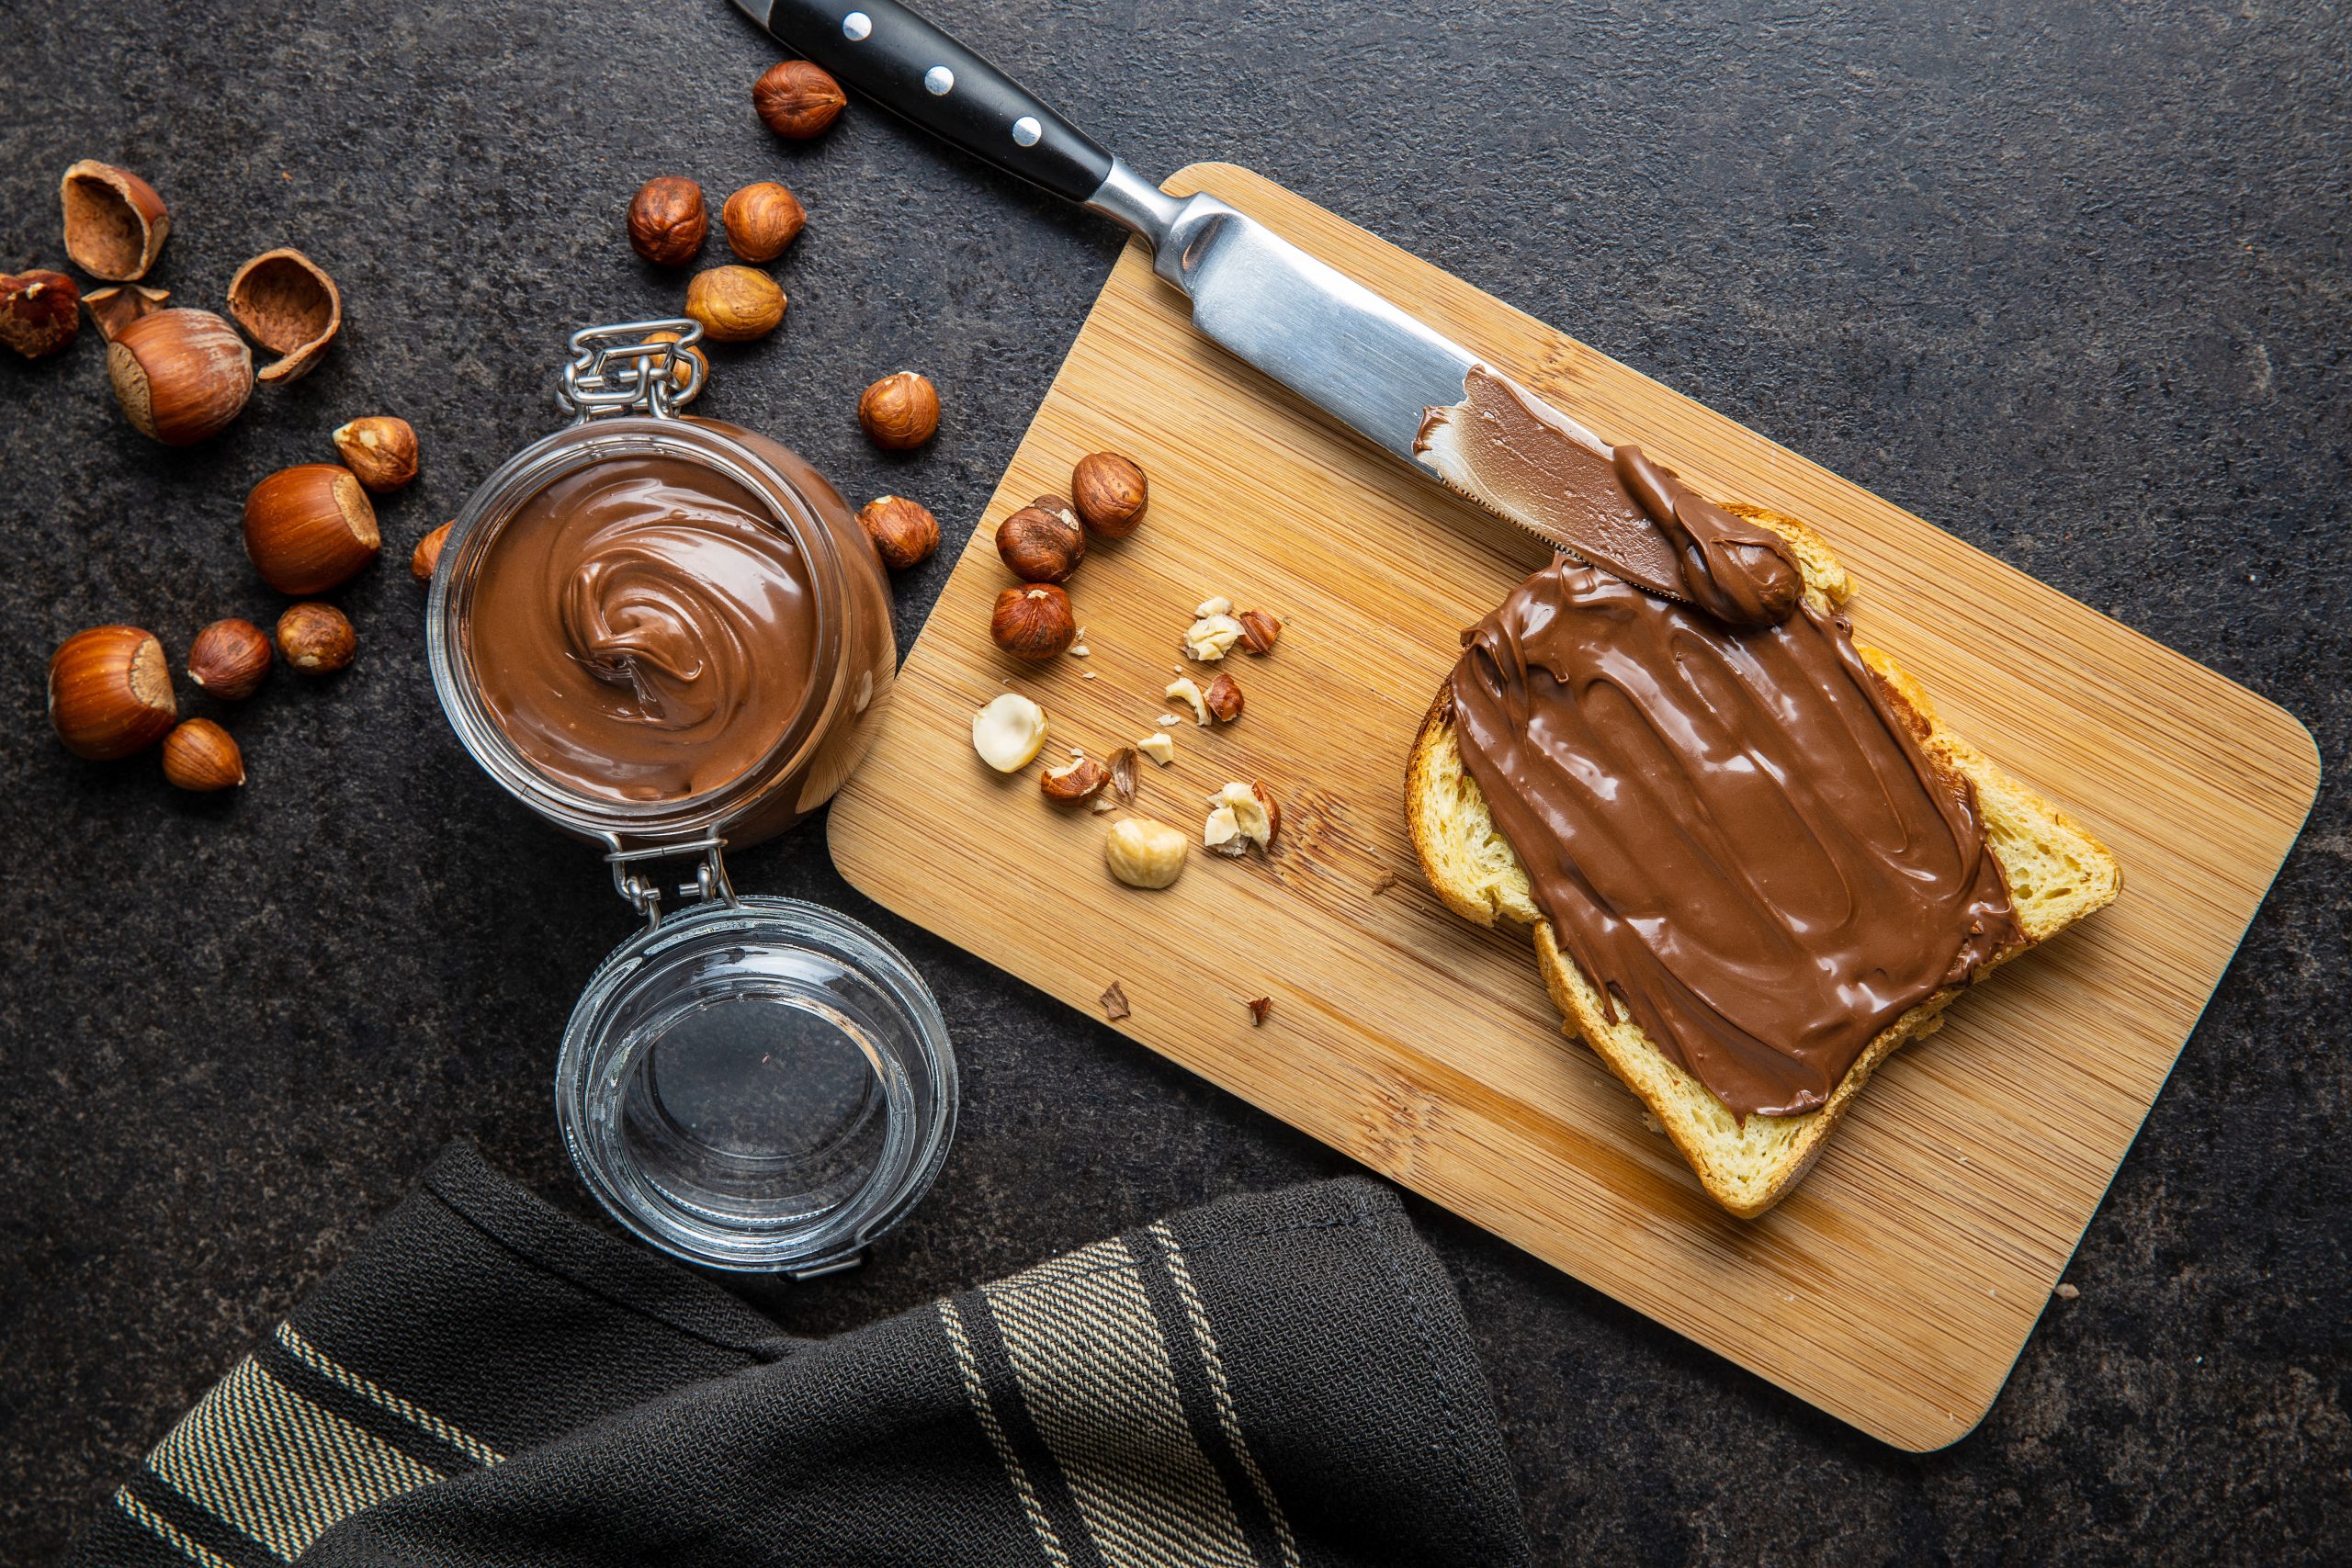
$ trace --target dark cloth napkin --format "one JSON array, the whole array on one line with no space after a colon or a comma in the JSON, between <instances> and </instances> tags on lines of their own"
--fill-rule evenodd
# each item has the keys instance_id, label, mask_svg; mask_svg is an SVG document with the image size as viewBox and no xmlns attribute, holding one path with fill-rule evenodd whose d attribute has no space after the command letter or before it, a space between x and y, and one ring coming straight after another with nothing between
<instances>
[{"instance_id":1,"label":"dark cloth napkin","mask_svg":"<svg viewBox=\"0 0 2352 1568\"><path fill-rule=\"evenodd\" d=\"M357 1251L159 1442L69 1560L77 1568L262 1568L273 1564L523 1565L1003 1564L1118 1568L1145 1564L1513 1564L1531 1557L1487 1391L1448 1279L1385 1189L1353 1179L1227 1200L1078 1250L1018 1275L828 1340L797 1339L709 1281L561 1215L458 1145Z\"/></svg>"}]
</instances>

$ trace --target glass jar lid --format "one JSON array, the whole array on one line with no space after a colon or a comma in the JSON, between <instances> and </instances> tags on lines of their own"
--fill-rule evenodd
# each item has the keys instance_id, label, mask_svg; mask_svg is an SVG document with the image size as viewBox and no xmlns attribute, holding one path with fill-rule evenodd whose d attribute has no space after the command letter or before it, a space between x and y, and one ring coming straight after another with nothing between
<instances>
[{"instance_id":1,"label":"glass jar lid","mask_svg":"<svg viewBox=\"0 0 2352 1568\"><path fill-rule=\"evenodd\" d=\"M567 1146L586 1186L616 1219L648 1242L692 1261L724 1269L809 1276L849 1266L922 1197L938 1172L952 1137L958 1095L956 1063L937 1001L909 963L875 931L840 914L799 900L731 895L721 877L712 896L650 923L610 955L582 994L564 1034L556 1079L558 1115Z\"/></svg>"}]
</instances>

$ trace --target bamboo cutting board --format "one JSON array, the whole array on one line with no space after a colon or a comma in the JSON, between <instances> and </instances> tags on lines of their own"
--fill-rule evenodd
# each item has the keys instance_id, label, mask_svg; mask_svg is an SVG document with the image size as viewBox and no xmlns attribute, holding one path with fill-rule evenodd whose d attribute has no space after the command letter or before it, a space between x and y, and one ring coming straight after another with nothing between
<instances>
[{"instance_id":1,"label":"bamboo cutting board","mask_svg":"<svg viewBox=\"0 0 2352 1568\"><path fill-rule=\"evenodd\" d=\"M1471 625L1543 558L1535 544L1367 449L1190 331L1185 302L1131 245L1115 267L902 671L878 746L831 809L831 848L846 877L877 901L1095 1017L1113 981L1132 1003L1120 1032L1890 1444L1930 1450L1965 1435L1987 1410L2308 811L2319 775L2314 742L2283 710L1244 169L1198 164L1168 188L1212 191L1520 378L1609 441L1633 440L1714 496L1759 502L1811 522L1858 578L1857 631L1921 679L1960 733L2087 823L2125 865L2122 899L1960 1000L1941 1032L1883 1066L1805 1182L1759 1221L1723 1215L1597 1059L1564 1037L1524 939L1475 929L1446 912L1421 881L1402 819L1402 770L1419 720ZM1283 808L1271 863L1194 855L1174 888L1151 895L1114 886L1101 864L1107 818L1048 807L1035 778L989 773L968 744L972 711L1008 686L1036 697L1052 722L1046 761L1151 734L1193 606L1215 592L1277 613L1286 628L1272 658L1228 660L1248 707L1232 727L1176 728L1177 763L1145 773L1136 809L1198 836L1207 794L1227 779L1262 779ZM1036 494L1066 491L1073 460L1099 447L1131 455L1150 475L1148 519L1127 541L1096 545L1069 585L1091 657L1019 667L988 639L992 598L1010 580L991 546L995 523ZM1263 994L1272 1012L1253 1028L1244 1001Z\"/></svg>"}]
</instances>

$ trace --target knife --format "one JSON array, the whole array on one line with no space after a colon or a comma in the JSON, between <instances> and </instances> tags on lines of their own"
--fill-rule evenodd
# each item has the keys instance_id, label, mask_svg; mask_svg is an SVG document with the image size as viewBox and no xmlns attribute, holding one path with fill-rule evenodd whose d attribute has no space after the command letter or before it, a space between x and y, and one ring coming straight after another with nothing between
<instances>
[{"instance_id":1,"label":"knife","mask_svg":"<svg viewBox=\"0 0 2352 1568\"><path fill-rule=\"evenodd\" d=\"M1191 298L1193 326L1205 336L1408 466L1554 546L1604 565L1657 593L1686 596L1675 545L1641 515L1584 515L1590 508L1532 505L1459 457L1460 442L1425 448L1424 427L1438 410L1470 419L1473 371L1489 394L1498 386L1555 434L1608 464L1613 449L1580 424L1438 332L1210 195L1170 197L999 69L896 0L733 0L734 6L775 39L887 108L983 161L1125 225L1151 249L1155 272Z\"/></svg>"}]
</instances>

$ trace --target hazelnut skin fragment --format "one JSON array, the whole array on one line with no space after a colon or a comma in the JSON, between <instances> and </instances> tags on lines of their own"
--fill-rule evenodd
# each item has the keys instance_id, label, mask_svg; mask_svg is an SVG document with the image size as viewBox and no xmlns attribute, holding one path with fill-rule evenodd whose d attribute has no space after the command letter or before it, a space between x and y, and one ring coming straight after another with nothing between
<instances>
[{"instance_id":1,"label":"hazelnut skin fragment","mask_svg":"<svg viewBox=\"0 0 2352 1568\"><path fill-rule=\"evenodd\" d=\"M48 668L48 712L53 727L68 750L85 760L108 761L130 756L154 743L171 729L178 716L167 660L159 639L142 628L112 624L75 633L54 651Z\"/></svg>"},{"instance_id":2,"label":"hazelnut skin fragment","mask_svg":"<svg viewBox=\"0 0 2352 1568\"><path fill-rule=\"evenodd\" d=\"M1236 618L1242 628L1238 644L1245 653L1255 656L1262 656L1271 652L1280 637L1282 630L1282 622L1270 613L1260 609L1241 611Z\"/></svg>"},{"instance_id":3,"label":"hazelnut skin fragment","mask_svg":"<svg viewBox=\"0 0 2352 1568\"><path fill-rule=\"evenodd\" d=\"M413 551L410 565L413 578L420 583L428 582L437 566L437 562L454 525L454 521L439 525L423 537Z\"/></svg>"},{"instance_id":4,"label":"hazelnut skin fragment","mask_svg":"<svg viewBox=\"0 0 2352 1568\"><path fill-rule=\"evenodd\" d=\"M162 754L163 771L167 781L179 789L193 793L213 793L243 785L246 777L241 752L234 739L216 721L197 717L179 724L164 739Z\"/></svg>"},{"instance_id":5,"label":"hazelnut skin fragment","mask_svg":"<svg viewBox=\"0 0 2352 1568\"><path fill-rule=\"evenodd\" d=\"M1238 718L1244 710L1245 701L1240 689L1229 674L1219 673L1203 694L1203 703L1208 713L1219 723L1229 723Z\"/></svg>"},{"instance_id":6,"label":"hazelnut skin fragment","mask_svg":"<svg viewBox=\"0 0 2352 1568\"><path fill-rule=\"evenodd\" d=\"M647 180L633 197L628 211L627 228L631 245L643 259L659 266L682 266L694 259L704 244L709 225L703 190L695 181L683 176L664 175Z\"/></svg>"},{"instance_id":7,"label":"hazelnut skin fragment","mask_svg":"<svg viewBox=\"0 0 2352 1568\"><path fill-rule=\"evenodd\" d=\"M253 694L266 675L274 658L270 638L250 621L229 617L210 624L198 632L190 648L187 668L191 681L209 694L228 701L243 701Z\"/></svg>"},{"instance_id":8,"label":"hazelnut skin fragment","mask_svg":"<svg viewBox=\"0 0 2352 1568\"><path fill-rule=\"evenodd\" d=\"M1080 757L1062 768L1045 770L1040 776L1040 790L1046 799L1061 805L1075 805L1086 801L1097 794L1110 779L1110 771L1091 758Z\"/></svg>"},{"instance_id":9,"label":"hazelnut skin fragment","mask_svg":"<svg viewBox=\"0 0 2352 1568\"><path fill-rule=\"evenodd\" d=\"M686 315L701 324L707 336L718 342L747 342L764 337L782 322L789 302L784 291L769 276L752 267L728 265L699 272L689 284L684 310Z\"/></svg>"},{"instance_id":10,"label":"hazelnut skin fragment","mask_svg":"<svg viewBox=\"0 0 2352 1568\"><path fill-rule=\"evenodd\" d=\"M1081 458L1073 468L1070 497L1079 516L1088 529L1105 537L1121 538L1132 533L1142 522L1148 500L1148 484L1143 470L1125 456L1100 451Z\"/></svg>"},{"instance_id":11,"label":"hazelnut skin fragment","mask_svg":"<svg viewBox=\"0 0 2352 1568\"><path fill-rule=\"evenodd\" d=\"M869 502L858 513L859 523L889 569L901 571L921 563L935 551L941 536L936 516L921 504L899 496L887 495Z\"/></svg>"},{"instance_id":12,"label":"hazelnut skin fragment","mask_svg":"<svg viewBox=\"0 0 2352 1568\"><path fill-rule=\"evenodd\" d=\"M860 398L857 417L869 438L887 450L908 450L923 445L935 434L940 416L940 403L936 389L927 378L914 372L899 371L871 383Z\"/></svg>"},{"instance_id":13,"label":"hazelnut skin fragment","mask_svg":"<svg viewBox=\"0 0 2352 1568\"><path fill-rule=\"evenodd\" d=\"M317 602L306 602L290 606L278 620L276 636L278 650L291 666L308 674L325 674L346 668L356 652L356 633L349 620L335 606Z\"/></svg>"},{"instance_id":14,"label":"hazelnut skin fragment","mask_svg":"<svg viewBox=\"0 0 2352 1568\"><path fill-rule=\"evenodd\" d=\"M28 359L39 359L62 351L71 344L79 331L79 288L70 276L50 271L33 271L19 275L0 274L0 342Z\"/></svg>"},{"instance_id":15,"label":"hazelnut skin fragment","mask_svg":"<svg viewBox=\"0 0 2352 1568\"><path fill-rule=\"evenodd\" d=\"M797 59L780 62L767 70L756 82L752 92L756 113L773 133L788 139L806 140L820 135L836 121L847 103L846 96L831 74L811 62Z\"/></svg>"},{"instance_id":16,"label":"hazelnut skin fragment","mask_svg":"<svg viewBox=\"0 0 2352 1568\"><path fill-rule=\"evenodd\" d=\"M352 421L334 431L331 440L345 464L369 491L380 494L399 490L415 479L419 463L418 442L413 429L404 419L379 415Z\"/></svg>"},{"instance_id":17,"label":"hazelnut skin fragment","mask_svg":"<svg viewBox=\"0 0 2352 1568\"><path fill-rule=\"evenodd\" d=\"M779 182L763 181L741 188L729 197L722 209L722 220L730 248L746 262L763 264L775 261L793 243L806 226L806 209L791 191Z\"/></svg>"},{"instance_id":18,"label":"hazelnut skin fragment","mask_svg":"<svg viewBox=\"0 0 2352 1568\"><path fill-rule=\"evenodd\" d=\"M335 464L306 464L277 471L256 484L247 497L243 515L243 536L247 552L264 581L276 591L291 595L315 594L341 585L375 559L380 548L380 536L373 507L355 473Z\"/></svg>"},{"instance_id":19,"label":"hazelnut skin fragment","mask_svg":"<svg viewBox=\"0 0 2352 1568\"><path fill-rule=\"evenodd\" d=\"M1068 595L1057 586L1040 583L1007 588L1001 592L993 607L990 628L992 637L999 647L1018 658L1040 662L1053 659L1067 650L1075 639L1076 625Z\"/></svg>"},{"instance_id":20,"label":"hazelnut skin fragment","mask_svg":"<svg viewBox=\"0 0 2352 1568\"><path fill-rule=\"evenodd\" d=\"M1082 561L1087 547L1084 531L1067 510L1058 513L1041 503L1058 500L1048 496L1011 514L1000 525L995 536L996 548L1008 569L1023 581L1057 583L1066 581Z\"/></svg>"}]
</instances>

